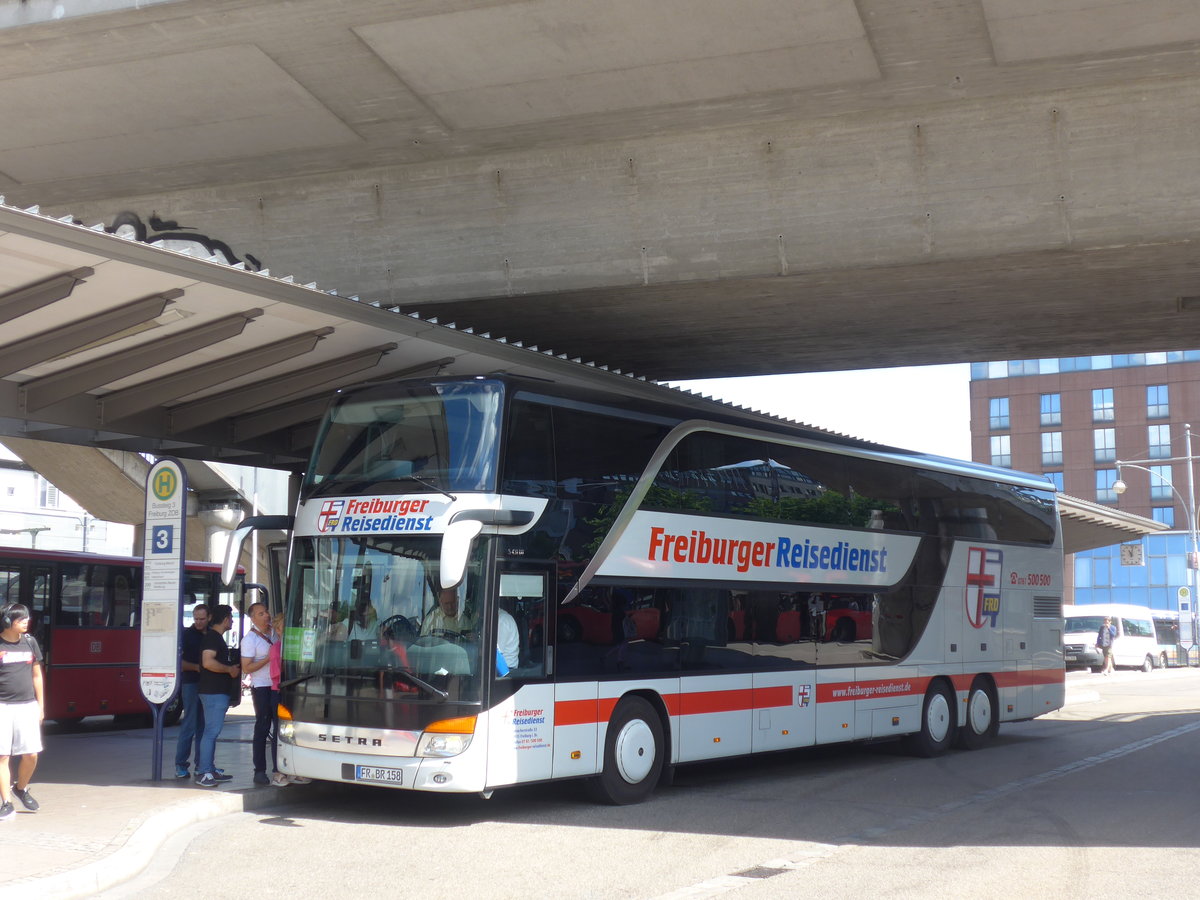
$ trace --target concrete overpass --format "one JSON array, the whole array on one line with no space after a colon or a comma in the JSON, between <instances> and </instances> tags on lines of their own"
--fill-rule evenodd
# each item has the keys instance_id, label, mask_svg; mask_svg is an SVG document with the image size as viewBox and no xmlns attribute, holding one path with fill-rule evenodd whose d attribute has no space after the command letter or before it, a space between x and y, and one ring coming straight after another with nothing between
<instances>
[{"instance_id":1,"label":"concrete overpass","mask_svg":"<svg viewBox=\"0 0 1200 900\"><path fill-rule=\"evenodd\" d=\"M660 0L406 0L97 1L89 4L7 3L0 8L0 188L15 203L112 225L134 213L150 236L191 233L228 245L236 256L402 309L417 310L662 379L1167 348L1194 344L1200 297L1195 261L1200 231L1200 6L1189 0Z\"/></svg>"}]
</instances>

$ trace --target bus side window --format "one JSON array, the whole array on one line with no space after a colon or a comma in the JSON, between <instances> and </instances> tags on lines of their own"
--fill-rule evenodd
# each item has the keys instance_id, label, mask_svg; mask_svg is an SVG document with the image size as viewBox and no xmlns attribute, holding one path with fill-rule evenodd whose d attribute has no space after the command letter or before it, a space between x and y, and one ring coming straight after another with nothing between
<instances>
[{"instance_id":1,"label":"bus side window","mask_svg":"<svg viewBox=\"0 0 1200 900\"><path fill-rule=\"evenodd\" d=\"M0 605L4 605L19 602L20 598L21 571L18 567L6 567L0 568Z\"/></svg>"},{"instance_id":2,"label":"bus side window","mask_svg":"<svg viewBox=\"0 0 1200 900\"><path fill-rule=\"evenodd\" d=\"M502 492L520 495L552 497L556 494L553 435L550 407L518 400L512 404L502 480Z\"/></svg>"},{"instance_id":3,"label":"bus side window","mask_svg":"<svg viewBox=\"0 0 1200 900\"><path fill-rule=\"evenodd\" d=\"M546 676L545 629L547 607L547 592L550 581L545 572L516 572L502 572L499 577L500 584L497 619L498 642L502 645L507 627L504 621L506 615L515 624L518 636L518 664L511 668L509 678L538 678Z\"/></svg>"},{"instance_id":4,"label":"bus side window","mask_svg":"<svg viewBox=\"0 0 1200 900\"><path fill-rule=\"evenodd\" d=\"M82 624L81 615L85 585L80 565L76 563L65 563L59 566L59 577L60 585L54 619L56 627L78 627Z\"/></svg>"},{"instance_id":5,"label":"bus side window","mask_svg":"<svg viewBox=\"0 0 1200 900\"><path fill-rule=\"evenodd\" d=\"M131 627L135 626L134 596L131 573L125 570L120 570L113 577L112 618L110 624L120 627Z\"/></svg>"}]
</instances>

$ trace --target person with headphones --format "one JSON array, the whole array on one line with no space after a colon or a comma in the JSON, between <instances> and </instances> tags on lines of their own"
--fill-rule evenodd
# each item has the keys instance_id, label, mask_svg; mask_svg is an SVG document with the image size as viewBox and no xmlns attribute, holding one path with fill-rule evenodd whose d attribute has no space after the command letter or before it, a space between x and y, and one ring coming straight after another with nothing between
<instances>
[{"instance_id":1,"label":"person with headphones","mask_svg":"<svg viewBox=\"0 0 1200 900\"><path fill-rule=\"evenodd\" d=\"M30 610L22 604L13 603L0 610L0 822L12 819L15 814L14 797L29 812L36 812L40 806L29 791L29 784L42 748L40 724L44 717L44 700L41 651L35 639L27 633L30 625ZM16 786L11 786L9 761L12 756L20 756Z\"/></svg>"}]
</instances>

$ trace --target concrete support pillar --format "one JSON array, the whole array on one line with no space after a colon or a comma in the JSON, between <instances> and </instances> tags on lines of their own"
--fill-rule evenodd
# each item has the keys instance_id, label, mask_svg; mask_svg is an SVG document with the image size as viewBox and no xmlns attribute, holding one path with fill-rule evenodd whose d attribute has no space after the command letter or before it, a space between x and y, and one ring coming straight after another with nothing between
<instances>
[{"instance_id":1,"label":"concrete support pillar","mask_svg":"<svg viewBox=\"0 0 1200 900\"><path fill-rule=\"evenodd\" d=\"M230 505L200 510L195 519L203 527L206 552L206 559L211 562L221 562L224 558L230 533L244 517L241 507L236 505Z\"/></svg>"}]
</instances>

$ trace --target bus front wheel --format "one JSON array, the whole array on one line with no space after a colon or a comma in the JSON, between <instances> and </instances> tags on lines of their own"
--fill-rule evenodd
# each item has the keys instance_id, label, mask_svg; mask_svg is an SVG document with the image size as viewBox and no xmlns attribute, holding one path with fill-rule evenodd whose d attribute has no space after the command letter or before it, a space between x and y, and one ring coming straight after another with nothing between
<instances>
[{"instance_id":1,"label":"bus front wheel","mask_svg":"<svg viewBox=\"0 0 1200 900\"><path fill-rule=\"evenodd\" d=\"M955 713L955 702L952 692L945 682L935 681L927 691L923 705L920 731L909 736L907 743L908 751L914 755L927 758L940 755L948 749L954 736L956 720Z\"/></svg>"},{"instance_id":2,"label":"bus front wheel","mask_svg":"<svg viewBox=\"0 0 1200 900\"><path fill-rule=\"evenodd\" d=\"M994 689L989 680L985 678L979 678L972 684L967 700L965 714L965 721L958 732L956 743L965 749L976 750L985 747L994 740L999 731L998 705Z\"/></svg>"},{"instance_id":3,"label":"bus front wheel","mask_svg":"<svg viewBox=\"0 0 1200 900\"><path fill-rule=\"evenodd\" d=\"M653 791L662 773L664 743L661 719L651 704L643 697L629 696L620 701L614 711L607 728L602 773L589 780L589 792L595 800L616 805L626 805L644 801Z\"/></svg>"}]
</instances>

